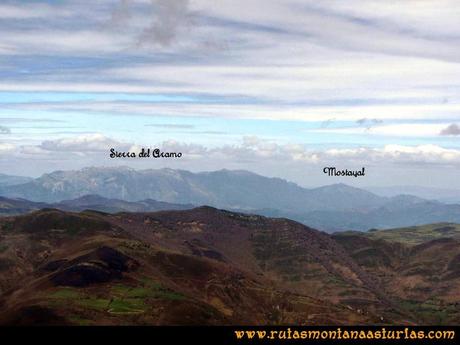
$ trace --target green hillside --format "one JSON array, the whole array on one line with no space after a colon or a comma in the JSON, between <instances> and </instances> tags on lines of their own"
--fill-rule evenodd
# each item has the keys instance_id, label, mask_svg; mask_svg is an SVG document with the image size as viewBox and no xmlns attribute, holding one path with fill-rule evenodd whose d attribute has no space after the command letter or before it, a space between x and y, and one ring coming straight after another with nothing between
<instances>
[{"instance_id":1,"label":"green hillside","mask_svg":"<svg viewBox=\"0 0 460 345\"><path fill-rule=\"evenodd\" d=\"M340 235L361 235L373 239L382 239L391 242L396 242L403 243L407 245L417 245L429 241L442 238L460 238L460 224L452 223L436 223L432 224L382 230L377 230L373 229L367 232L358 232L352 231L340 233Z\"/></svg>"}]
</instances>

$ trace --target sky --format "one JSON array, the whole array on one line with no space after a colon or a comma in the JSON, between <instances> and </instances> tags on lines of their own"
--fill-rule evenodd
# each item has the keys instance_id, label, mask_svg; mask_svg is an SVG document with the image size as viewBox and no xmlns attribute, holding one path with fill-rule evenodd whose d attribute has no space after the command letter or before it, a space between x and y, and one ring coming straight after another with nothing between
<instances>
[{"instance_id":1,"label":"sky","mask_svg":"<svg viewBox=\"0 0 460 345\"><path fill-rule=\"evenodd\" d=\"M168 167L193 171L228 169L242 169L287 179L308 187L343 182L358 186L416 185L460 189L458 174L460 166L460 2L456 0L244 0L178 0L22 1L4 0L0 2L0 173L35 176L56 170L78 169L88 166L130 166L137 169ZM159 148L167 152L183 152L181 159L110 159L109 149L137 152L143 147ZM328 177L322 172L325 165L354 171L366 167L366 177Z\"/></svg>"}]
</instances>

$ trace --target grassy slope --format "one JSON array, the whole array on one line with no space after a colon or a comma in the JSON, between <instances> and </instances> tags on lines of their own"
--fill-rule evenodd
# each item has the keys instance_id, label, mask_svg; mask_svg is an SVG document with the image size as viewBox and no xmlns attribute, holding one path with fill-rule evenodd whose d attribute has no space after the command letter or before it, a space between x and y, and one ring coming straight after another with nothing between
<instances>
[{"instance_id":1,"label":"grassy slope","mask_svg":"<svg viewBox=\"0 0 460 345\"><path fill-rule=\"evenodd\" d=\"M372 273L387 292L396 297L400 306L409 313L418 319L418 323L427 324L458 324L460 317L460 225L451 223L437 223L418 226L385 230L375 230L364 233L352 231L334 234L334 238L343 245L353 258L364 268Z\"/></svg>"},{"instance_id":2,"label":"grassy slope","mask_svg":"<svg viewBox=\"0 0 460 345\"><path fill-rule=\"evenodd\" d=\"M442 238L460 238L460 224L450 223L437 223L433 224L430 224L418 226L381 230L372 230L368 232L357 232L353 231L338 233L336 235L348 235L346 234L361 235L373 239L380 239L392 242L398 242L412 246L424 243L425 242Z\"/></svg>"}]
</instances>

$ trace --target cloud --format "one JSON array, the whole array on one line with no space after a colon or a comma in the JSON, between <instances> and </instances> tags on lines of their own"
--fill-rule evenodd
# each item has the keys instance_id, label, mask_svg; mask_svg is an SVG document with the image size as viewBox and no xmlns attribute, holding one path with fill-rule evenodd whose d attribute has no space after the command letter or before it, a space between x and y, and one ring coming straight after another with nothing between
<instances>
[{"instance_id":1,"label":"cloud","mask_svg":"<svg viewBox=\"0 0 460 345\"><path fill-rule=\"evenodd\" d=\"M374 119L376 118L371 119L367 118L361 118L356 121L357 124L364 127L368 130L369 130L374 126L383 123L383 120L379 119Z\"/></svg>"},{"instance_id":2,"label":"cloud","mask_svg":"<svg viewBox=\"0 0 460 345\"><path fill-rule=\"evenodd\" d=\"M153 17L150 26L144 30L140 38L140 44L154 43L163 46L168 46L173 43L182 29L190 23L189 0L151 0L153 11Z\"/></svg>"},{"instance_id":3,"label":"cloud","mask_svg":"<svg viewBox=\"0 0 460 345\"><path fill-rule=\"evenodd\" d=\"M72 16L72 11L66 9L61 6L52 6L45 4L38 4L30 3L26 6L22 6L23 4L19 6L15 6L10 4L0 4L0 18L5 20L8 19L20 19L25 20L25 19L48 18L52 16L57 17L68 17Z\"/></svg>"},{"instance_id":4,"label":"cloud","mask_svg":"<svg viewBox=\"0 0 460 345\"><path fill-rule=\"evenodd\" d=\"M202 145L180 143L172 140L161 144L163 148L183 151L185 158L189 153L196 159L207 159L224 160L243 163L269 163L310 165L327 164L365 165L370 164L404 164L456 165L460 165L460 150L452 149L447 149L437 145L418 145L414 146L398 145L386 145L380 148L372 148L364 147L348 149L341 148L322 150L315 150L299 144L280 144L270 140L260 138L256 136L245 136L239 145L225 145L213 148L208 148Z\"/></svg>"},{"instance_id":5,"label":"cloud","mask_svg":"<svg viewBox=\"0 0 460 345\"><path fill-rule=\"evenodd\" d=\"M318 129L312 130L312 132L334 134L342 134L355 135L372 134L375 136L389 137L412 138L416 137L421 138L425 138L438 136L440 132L447 125L442 123L401 123L381 125L377 126L353 127L329 128Z\"/></svg>"},{"instance_id":6,"label":"cloud","mask_svg":"<svg viewBox=\"0 0 460 345\"><path fill-rule=\"evenodd\" d=\"M113 139L130 135L124 126L115 126L123 116L129 116L129 129L139 128L139 133L147 132L143 125L151 121L161 141L175 128L177 137L188 130L195 135L181 137L195 143L184 144L191 157L222 157L221 163L256 161L265 170L265 162L294 162L300 166L349 157L355 162L388 160L388 164L421 161L443 164L456 161L456 153L416 144L428 144L451 124L457 121L460 110L458 99L460 74L460 27L456 0L418 0L401 2L395 7L395 1L277 0L220 0L218 5L212 0L108 0L92 2L68 1L41 6L37 2L10 0L0 4L0 94L1 116L30 116L34 123L38 117L62 117L71 126L87 127L87 115L101 116L97 135L66 138L39 130L10 134L7 140L29 152L35 152L34 159L39 160L41 154L53 157L56 167L66 157L72 157L72 166L83 163L67 152L89 153L82 159L102 157L108 144L129 148L131 144ZM214 118L280 120L279 131L258 128L258 122L237 121L228 126L217 127L222 121L207 127ZM199 124L198 128L159 127L147 116L171 118L163 122L180 123L179 117L188 116L186 123ZM270 135L273 141L259 138L236 141L241 133ZM208 49L204 43L211 39L226 49ZM316 127L319 132L305 138L303 129ZM229 131L230 135L222 138L198 134L219 134L220 130ZM311 143L312 147L286 142L291 139ZM387 143L400 141L406 144L401 147L386 147ZM317 122L317 124L299 123L299 134L291 121ZM169 99L151 101L156 95L168 95ZM333 133L341 134L326 142L324 138ZM27 165L27 160L18 160L18 167ZM451 141L449 146L459 148L459 143ZM9 126L12 122L0 120L0 124ZM68 94L80 92L80 96L73 98ZM435 142L445 143L448 137L444 137ZM136 140L151 140L140 135ZM336 151L326 151L335 144Z\"/></svg>"},{"instance_id":7,"label":"cloud","mask_svg":"<svg viewBox=\"0 0 460 345\"><path fill-rule=\"evenodd\" d=\"M173 168L194 171L207 171L222 169L243 169L259 173L266 176L281 177L310 186L332 183L321 173L324 166L335 166L339 168L359 169L365 165L367 173L366 178L355 183L374 183L377 179L382 185L394 183L414 183L418 184L429 183L436 174L442 173L439 185L448 185L457 181L456 174L460 165L460 149L449 149L436 145L386 145L379 147L365 147L320 149L316 147L296 143L280 142L256 136L247 136L232 144L217 143L213 146L175 140L169 140L146 143L124 143L118 140L105 137L86 139L71 137L41 144L20 146L18 151L13 144L0 144L0 162L5 171L20 171L35 175L56 170L80 169L87 166L117 166L121 164L119 159L109 159L108 145L122 143L114 149L135 152L139 152L142 147L159 148L165 152L182 152L182 158L173 160L167 159L155 161L155 168ZM123 162L134 168L152 168L152 161L147 159L128 159ZM22 166L20 170L13 170L25 162L33 162L32 167Z\"/></svg>"},{"instance_id":8,"label":"cloud","mask_svg":"<svg viewBox=\"0 0 460 345\"><path fill-rule=\"evenodd\" d=\"M441 135L448 136L456 136L460 135L460 126L456 124L450 124L449 126L441 130L439 134Z\"/></svg>"},{"instance_id":9,"label":"cloud","mask_svg":"<svg viewBox=\"0 0 460 345\"><path fill-rule=\"evenodd\" d=\"M326 156L341 158L345 158L348 160L360 159L364 162L370 162L377 163L383 161L390 164L400 163L405 164L433 164L438 165L453 164L457 165L460 164L460 150L452 149L447 149L440 146L431 144L425 145L409 146L393 144L386 145L382 148L368 148L346 149L332 149L325 152Z\"/></svg>"},{"instance_id":10,"label":"cloud","mask_svg":"<svg viewBox=\"0 0 460 345\"><path fill-rule=\"evenodd\" d=\"M0 134L11 134L11 129L5 126L0 126Z\"/></svg>"},{"instance_id":11,"label":"cloud","mask_svg":"<svg viewBox=\"0 0 460 345\"><path fill-rule=\"evenodd\" d=\"M216 130L196 130L196 126L195 125L185 124L147 124L144 126L148 127L152 127L160 129L173 130L177 133L191 134L200 135L225 135L229 134L228 132ZM156 132L159 133L168 133L167 131L163 131L161 132Z\"/></svg>"},{"instance_id":12,"label":"cloud","mask_svg":"<svg viewBox=\"0 0 460 345\"><path fill-rule=\"evenodd\" d=\"M20 148L20 153L21 155L30 156L34 156L43 158L47 159L50 157L53 152L50 151L42 148L41 146L31 145L22 145Z\"/></svg>"},{"instance_id":13,"label":"cloud","mask_svg":"<svg viewBox=\"0 0 460 345\"><path fill-rule=\"evenodd\" d=\"M194 129L195 127L194 125L180 124L147 124L144 126L148 127L152 127L166 129Z\"/></svg>"},{"instance_id":14,"label":"cloud","mask_svg":"<svg viewBox=\"0 0 460 345\"><path fill-rule=\"evenodd\" d=\"M73 137L57 139L58 140L47 140L42 142L39 146L40 149L47 151L72 152L86 153L107 152L112 148L121 151L130 149L133 145L128 143L123 143L98 133L96 134L90 134Z\"/></svg>"},{"instance_id":15,"label":"cloud","mask_svg":"<svg viewBox=\"0 0 460 345\"><path fill-rule=\"evenodd\" d=\"M242 147L254 151L257 155L274 158L287 159L309 163L316 163L337 162L338 158L349 164L358 162L362 164L379 162L383 160L388 164L396 163L437 164L460 164L460 150L448 149L435 145L419 145L415 146L395 145L386 145L382 148L369 148L363 147L359 148L347 149L310 150L302 145L297 145L289 144L281 145L251 137L244 140Z\"/></svg>"},{"instance_id":16,"label":"cloud","mask_svg":"<svg viewBox=\"0 0 460 345\"><path fill-rule=\"evenodd\" d=\"M328 119L324 121L323 120L320 126L320 128L327 128L336 121L336 118L332 118Z\"/></svg>"},{"instance_id":17,"label":"cloud","mask_svg":"<svg viewBox=\"0 0 460 345\"><path fill-rule=\"evenodd\" d=\"M186 133L195 134L212 135L227 135L230 133L223 131L216 131L209 130L205 131L190 131Z\"/></svg>"},{"instance_id":18,"label":"cloud","mask_svg":"<svg viewBox=\"0 0 460 345\"><path fill-rule=\"evenodd\" d=\"M88 101L36 103L24 103L5 106L4 108L25 111L43 111L67 113L95 113L110 116L124 115L129 116L133 114L151 116L194 117L248 119L293 120L304 121L325 121L334 116L340 121L354 121L360 119L364 113L383 120L403 119L407 121L412 120L439 120L439 114L443 112L443 119L448 122L453 121L458 118L458 114L460 110L460 104L451 104L447 105L435 104L387 105L376 104L370 105L354 104L346 106L342 105L335 105L333 100L322 103L315 102L311 105L306 104L288 103L270 101L266 102L254 99L254 101L232 103L232 101L226 100L219 102L207 102L198 100L189 102L160 102L136 101L130 102L121 100L110 102L100 101L96 102ZM95 89L92 85L81 85L73 84L73 88L98 92L117 91L111 86L98 85ZM159 88L158 93L172 90ZM384 126L374 126L375 130Z\"/></svg>"},{"instance_id":19,"label":"cloud","mask_svg":"<svg viewBox=\"0 0 460 345\"><path fill-rule=\"evenodd\" d=\"M260 164L282 162L289 164L337 164L341 163L352 164L379 164L383 162L387 164L409 164L456 165L460 164L460 150L444 148L440 146L431 144L409 146L393 144L372 148L368 147L321 149L313 149L299 143L281 143L256 136L243 136L238 144L226 144L210 147L201 144L180 142L176 140L168 140L161 142L145 144L124 142L99 134L83 135L44 141L37 145L22 145L21 153L32 155L39 155L43 154L45 158L51 153L74 153L82 155L89 154L106 155L112 147L118 151L124 151L139 152L142 147L157 147L167 151L182 152L185 160L212 160L239 163L250 162ZM2 152L14 150L14 144L2 144Z\"/></svg>"},{"instance_id":20,"label":"cloud","mask_svg":"<svg viewBox=\"0 0 460 345\"><path fill-rule=\"evenodd\" d=\"M131 0L120 0L120 1L112 12L110 24L113 26L117 26L120 25L125 24L125 22L131 18L132 18L132 14L131 7L133 1Z\"/></svg>"},{"instance_id":21,"label":"cloud","mask_svg":"<svg viewBox=\"0 0 460 345\"><path fill-rule=\"evenodd\" d=\"M5 154L3 153L8 153L14 151L16 148L16 146L12 144L8 143L0 143L0 153Z\"/></svg>"},{"instance_id":22,"label":"cloud","mask_svg":"<svg viewBox=\"0 0 460 345\"><path fill-rule=\"evenodd\" d=\"M458 60L460 51L454 39L460 35L458 22L453 14L433 1L424 1L424 6L399 5L409 12L407 21L393 5L354 0L345 5L330 1L252 1L221 0L218 7L210 0L185 1L113 0L77 6L67 3L61 5L74 15L67 23L50 15L38 24L33 20L25 20L28 30L19 30L10 25L0 25L0 46L11 47L15 57L8 59L9 66L3 66L1 90L142 93L171 93L185 95L203 94L219 100L221 106L211 107L198 101L191 107L180 108L170 105L172 115L186 115L225 116L300 120L321 119L398 118L436 118L441 113L448 117L458 116L459 105L455 102L443 103L439 99L455 99L458 91L455 86L460 77L460 64L447 61ZM121 107L124 112L171 113L139 102L132 102ZM228 51L210 51L202 48L202 43L211 36L227 43ZM123 17L118 30L100 30L111 17ZM86 103L89 111L111 106L116 112L118 105L115 99L113 104ZM17 9L33 13L34 9L29 2L16 4ZM234 99L235 95L247 99L248 107L242 107ZM149 45L134 46L140 34ZM77 105L59 102L64 112ZM386 15L373 13L374 6ZM426 78L425 70L430 70L430 79ZM438 32L430 37L431 27ZM102 110L111 115L113 109ZM436 13L421 9L427 7Z\"/></svg>"},{"instance_id":23,"label":"cloud","mask_svg":"<svg viewBox=\"0 0 460 345\"><path fill-rule=\"evenodd\" d=\"M13 117L0 117L0 122L5 123L10 123L8 124L15 123L64 123L67 121L62 120L43 118L33 118Z\"/></svg>"}]
</instances>

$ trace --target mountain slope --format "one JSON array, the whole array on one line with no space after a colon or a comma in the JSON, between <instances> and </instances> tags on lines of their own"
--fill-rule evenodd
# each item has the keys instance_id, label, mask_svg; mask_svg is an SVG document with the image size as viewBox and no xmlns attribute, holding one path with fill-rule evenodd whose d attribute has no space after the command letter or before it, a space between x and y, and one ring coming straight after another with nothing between
<instances>
[{"instance_id":1,"label":"mountain slope","mask_svg":"<svg viewBox=\"0 0 460 345\"><path fill-rule=\"evenodd\" d=\"M68 199L73 199L90 194L96 194L107 198L131 201L150 199L173 203L201 205L205 204L228 209L255 209L270 208L297 212L308 210L329 210L378 207L387 200L361 190L343 185L336 185L310 190L278 178L269 178L245 171L232 171L224 170L212 172L195 173L179 170L166 169L137 171L129 168L87 168L77 171L59 171L48 174L23 185L0 188L0 195L44 202L57 202Z\"/></svg>"},{"instance_id":2,"label":"mountain slope","mask_svg":"<svg viewBox=\"0 0 460 345\"><path fill-rule=\"evenodd\" d=\"M460 244L458 227L451 224L396 230L392 239L390 231L363 233L352 232L329 235L285 219L275 219L214 209L208 206L190 210L109 214L90 211L75 213L46 209L26 215L0 219L0 324L101 324L106 325L253 324L457 324L460 320L460 276L459 272ZM401 234L407 232L420 236L415 243L407 243Z\"/></svg>"},{"instance_id":3,"label":"mountain slope","mask_svg":"<svg viewBox=\"0 0 460 345\"><path fill-rule=\"evenodd\" d=\"M48 204L44 203L34 202L23 199L12 199L8 198L0 197L0 216L15 215L25 214L26 213L48 207Z\"/></svg>"},{"instance_id":4,"label":"mountain slope","mask_svg":"<svg viewBox=\"0 0 460 345\"><path fill-rule=\"evenodd\" d=\"M257 210L256 212L267 216L276 217L286 217L322 230L330 232L349 230L365 231L372 228L389 229L397 227L405 227L430 223L441 222L449 222L460 223L460 205L454 204L443 204L439 202L431 201L425 201L412 197L393 197L381 207L368 210L354 210L330 211L326 210L312 211L300 213L288 212L282 212L278 210Z\"/></svg>"},{"instance_id":5,"label":"mountain slope","mask_svg":"<svg viewBox=\"0 0 460 345\"><path fill-rule=\"evenodd\" d=\"M460 239L460 224L443 222L443 223L426 224L419 226L413 226L401 228L397 228L382 230L374 230L362 233L348 232L343 235L351 234L378 240L384 240L388 242L395 242L410 246L419 245L431 241L446 238Z\"/></svg>"},{"instance_id":6,"label":"mountain slope","mask_svg":"<svg viewBox=\"0 0 460 345\"><path fill-rule=\"evenodd\" d=\"M0 298L0 323L5 324L204 324L356 324L394 323L407 322L412 317L393 303L392 297L380 288L371 274L359 266L353 258L328 235L291 221L222 211L207 207L192 210L149 213L124 213L113 215L92 212L72 213L55 210L44 210L21 216L1 219L0 284L2 294Z\"/></svg>"},{"instance_id":7,"label":"mountain slope","mask_svg":"<svg viewBox=\"0 0 460 345\"><path fill-rule=\"evenodd\" d=\"M136 202L131 202L115 199L109 199L96 195L86 195L79 198L71 200L65 200L58 203L45 203L33 202L23 199L13 199L0 197L0 216L19 215L46 208L53 208L66 211L77 211L92 210L109 213L126 212L150 212L162 210L176 210L189 209L194 207L193 205L173 204L149 199Z\"/></svg>"},{"instance_id":8,"label":"mountain slope","mask_svg":"<svg viewBox=\"0 0 460 345\"><path fill-rule=\"evenodd\" d=\"M37 202L45 202L54 204L56 208L70 210L84 210L66 201L84 197L88 195L98 195L111 200L97 201L83 200L89 208L109 212L129 211L141 212L165 208L176 209L182 206L153 205L146 201L139 203L138 200L156 200L160 202L177 205L207 205L242 212L257 213L269 216L287 217L325 231L352 230L367 230L371 228L391 228L437 222L460 222L460 206L443 204L435 201L429 201L408 195L402 195L391 197L381 197L361 189L339 184L310 189L303 188L297 185L278 178L269 178L245 171L234 171L224 170L212 172L192 173L187 171L167 169L153 170L135 170L128 168L88 168L76 171L57 171L21 185L0 187L0 195L10 198L23 198Z\"/></svg>"},{"instance_id":9,"label":"mountain slope","mask_svg":"<svg viewBox=\"0 0 460 345\"><path fill-rule=\"evenodd\" d=\"M0 173L0 187L3 186L10 186L15 185L24 184L33 180L32 178L20 176L15 176L3 174Z\"/></svg>"},{"instance_id":10,"label":"mountain slope","mask_svg":"<svg viewBox=\"0 0 460 345\"><path fill-rule=\"evenodd\" d=\"M423 226L363 233L353 232L334 234L333 238L340 243L359 265L368 272L372 272L373 277L380 286L398 300L398 304L421 323L428 324L443 324L447 323L456 324L460 321L460 226L456 224L433 224Z\"/></svg>"},{"instance_id":11,"label":"mountain slope","mask_svg":"<svg viewBox=\"0 0 460 345\"><path fill-rule=\"evenodd\" d=\"M445 203L460 203L460 190L443 188L437 188L425 186L391 186L387 187L371 187L365 188L368 190L378 195L383 196L390 197L395 196L401 194L408 194L416 196L425 199L432 200L436 200Z\"/></svg>"}]
</instances>

